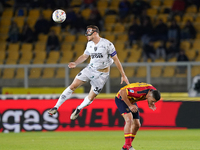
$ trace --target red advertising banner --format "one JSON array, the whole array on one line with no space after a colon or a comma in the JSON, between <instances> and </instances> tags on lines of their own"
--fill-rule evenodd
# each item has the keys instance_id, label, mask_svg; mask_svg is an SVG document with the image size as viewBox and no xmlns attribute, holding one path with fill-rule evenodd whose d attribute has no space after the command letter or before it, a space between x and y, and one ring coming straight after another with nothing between
<instances>
[{"instance_id":1,"label":"red advertising banner","mask_svg":"<svg viewBox=\"0 0 200 150\"><path fill-rule=\"evenodd\" d=\"M70 120L70 116L73 111L84 99L70 99L65 102L59 109L57 114L50 116L48 115L47 111L54 106L57 100L0 100L0 132L10 132L33 131L69 131L92 130L123 130L124 124L124 119L120 114L115 103L114 99L95 99L93 103L82 110L78 118L74 121ZM142 101L137 103L139 108L142 126L141 128L166 127L176 127L176 118L180 107L183 102L170 102L160 101L156 103L157 110L153 111L148 108L147 101Z\"/></svg>"}]
</instances>

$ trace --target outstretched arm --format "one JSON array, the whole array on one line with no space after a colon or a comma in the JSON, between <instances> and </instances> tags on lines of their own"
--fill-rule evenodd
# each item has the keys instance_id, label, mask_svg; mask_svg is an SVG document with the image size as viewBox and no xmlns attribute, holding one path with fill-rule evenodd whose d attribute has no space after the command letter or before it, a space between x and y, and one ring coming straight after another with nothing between
<instances>
[{"instance_id":1,"label":"outstretched arm","mask_svg":"<svg viewBox=\"0 0 200 150\"><path fill-rule=\"evenodd\" d=\"M68 65L69 68L74 68L79 64L85 61L89 56L85 54L81 55L75 62L70 62Z\"/></svg>"},{"instance_id":2,"label":"outstretched arm","mask_svg":"<svg viewBox=\"0 0 200 150\"><path fill-rule=\"evenodd\" d=\"M121 74L121 83L122 85L123 81L127 83L125 84L129 84L129 81L125 74L125 73L121 64L117 56L118 55L116 55L112 57L114 61L114 62Z\"/></svg>"}]
</instances>

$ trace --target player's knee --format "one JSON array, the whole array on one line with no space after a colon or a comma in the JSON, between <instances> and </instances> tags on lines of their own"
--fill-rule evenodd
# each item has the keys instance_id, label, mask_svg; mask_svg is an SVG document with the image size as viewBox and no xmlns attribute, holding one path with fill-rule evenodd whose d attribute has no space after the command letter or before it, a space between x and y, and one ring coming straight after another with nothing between
<instances>
[{"instance_id":1,"label":"player's knee","mask_svg":"<svg viewBox=\"0 0 200 150\"><path fill-rule=\"evenodd\" d=\"M137 130L139 130L140 126L141 128L141 123L138 121L137 120L134 124L134 128Z\"/></svg>"},{"instance_id":2,"label":"player's knee","mask_svg":"<svg viewBox=\"0 0 200 150\"><path fill-rule=\"evenodd\" d=\"M126 124L131 126L132 125L133 119L130 117L126 117L126 121L125 119Z\"/></svg>"}]
</instances>

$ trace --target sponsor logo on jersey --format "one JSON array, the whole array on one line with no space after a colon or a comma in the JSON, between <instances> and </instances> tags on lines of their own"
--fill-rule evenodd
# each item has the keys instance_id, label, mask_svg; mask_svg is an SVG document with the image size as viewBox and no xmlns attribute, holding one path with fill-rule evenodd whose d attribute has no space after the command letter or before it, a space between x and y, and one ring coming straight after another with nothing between
<instances>
[{"instance_id":1,"label":"sponsor logo on jersey","mask_svg":"<svg viewBox=\"0 0 200 150\"><path fill-rule=\"evenodd\" d=\"M96 58L103 58L103 57L102 53L91 53L90 57L91 55L91 59Z\"/></svg>"}]
</instances>

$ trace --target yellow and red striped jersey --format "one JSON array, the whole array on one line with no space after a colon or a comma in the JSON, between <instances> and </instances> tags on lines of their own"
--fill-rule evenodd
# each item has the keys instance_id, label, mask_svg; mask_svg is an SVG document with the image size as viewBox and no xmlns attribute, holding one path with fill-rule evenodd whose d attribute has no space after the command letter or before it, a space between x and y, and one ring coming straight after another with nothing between
<instances>
[{"instance_id":1,"label":"yellow and red striped jersey","mask_svg":"<svg viewBox=\"0 0 200 150\"><path fill-rule=\"evenodd\" d=\"M145 83L141 82L135 82L137 83L132 83L125 86L120 89L120 90L122 89L126 89L126 92L129 99L131 103L134 103L138 101L145 100L146 98L146 96L150 89L151 90L155 90L157 89L150 84ZM116 96L116 97L121 98L119 91Z\"/></svg>"}]
</instances>

